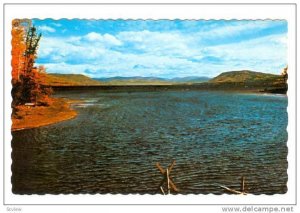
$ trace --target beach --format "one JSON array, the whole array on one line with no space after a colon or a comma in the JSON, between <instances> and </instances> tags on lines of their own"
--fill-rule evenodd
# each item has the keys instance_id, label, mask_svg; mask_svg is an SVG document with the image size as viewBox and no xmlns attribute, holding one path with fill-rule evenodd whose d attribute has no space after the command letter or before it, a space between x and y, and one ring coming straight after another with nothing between
<instances>
[{"instance_id":1,"label":"beach","mask_svg":"<svg viewBox=\"0 0 300 213\"><path fill-rule=\"evenodd\" d=\"M17 107L18 112L17 113L17 118L12 118L12 131L16 131L26 129L34 128L48 125L56 123L74 118L77 114L76 110L71 109L71 105L74 101L61 98L51 98L51 104L48 106L26 106L22 105Z\"/></svg>"}]
</instances>

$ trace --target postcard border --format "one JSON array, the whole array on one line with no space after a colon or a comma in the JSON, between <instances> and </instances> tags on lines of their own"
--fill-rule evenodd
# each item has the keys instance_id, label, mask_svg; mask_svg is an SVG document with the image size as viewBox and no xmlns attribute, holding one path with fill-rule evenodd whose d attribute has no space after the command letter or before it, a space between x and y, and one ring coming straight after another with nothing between
<instances>
[{"instance_id":1,"label":"postcard border","mask_svg":"<svg viewBox=\"0 0 300 213\"><path fill-rule=\"evenodd\" d=\"M124 205L128 206L137 205L141 206L146 205L172 205L195 206L239 206L246 205L248 206L253 205L253 206L257 205L261 206L270 205L276 206L273 204L212 204L152 204L11 204L5 203L5 141L5 98L5 70L5 32L5 6L8 5L113 5L174 5L289 5L294 6L295 12L295 66L295 118L296 116L295 123L295 182L295 203L289 204L275 204L281 206L285 205L290 205L297 206L297 113L297 52L297 3L3 3L3 65L3 205L5 206L12 205L16 206L20 205L25 206L43 206L47 205L54 206L52 205L67 206L93 206L97 205L101 206L114 205Z\"/></svg>"}]
</instances>

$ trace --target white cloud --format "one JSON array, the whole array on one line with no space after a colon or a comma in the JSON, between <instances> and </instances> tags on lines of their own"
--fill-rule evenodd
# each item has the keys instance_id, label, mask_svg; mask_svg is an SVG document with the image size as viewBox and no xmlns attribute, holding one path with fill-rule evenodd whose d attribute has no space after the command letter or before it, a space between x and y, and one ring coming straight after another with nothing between
<instances>
[{"instance_id":1,"label":"white cloud","mask_svg":"<svg viewBox=\"0 0 300 213\"><path fill-rule=\"evenodd\" d=\"M61 38L49 37L43 37L40 46L39 55L40 59L46 62L44 64L49 72L74 73L81 73L86 74L92 77L131 76L148 76L169 77L194 75L201 76L208 76L213 77L220 73L225 71L247 69L275 73L279 72L282 66L285 66L287 54L286 35L282 34L268 36L236 43L210 46L196 42L200 39L198 33L184 34L177 32L126 31L115 35L91 32L83 36L73 36ZM219 29L219 35L222 35L221 31L230 33L231 29ZM215 58L217 62L206 60L207 56ZM246 26L234 26L240 31Z\"/></svg>"},{"instance_id":2,"label":"white cloud","mask_svg":"<svg viewBox=\"0 0 300 213\"><path fill-rule=\"evenodd\" d=\"M106 34L102 35L98 33L92 32L90 33L89 33L82 38L89 40L87 41L97 42L101 42L105 45L118 45L116 46L122 45L122 42L115 37L109 34Z\"/></svg>"},{"instance_id":3,"label":"white cloud","mask_svg":"<svg viewBox=\"0 0 300 213\"><path fill-rule=\"evenodd\" d=\"M207 50L209 53L217 57L223 58L225 60L224 64L227 64L227 69L232 66L232 69L253 69L253 70L279 74L282 67L286 65L287 61L287 45L285 41L286 35L284 34L280 34L276 35L272 35L264 37L242 42L216 46L208 47Z\"/></svg>"},{"instance_id":4,"label":"white cloud","mask_svg":"<svg viewBox=\"0 0 300 213\"><path fill-rule=\"evenodd\" d=\"M109 34L104 34L103 37L103 41L106 42L111 43L109 44L118 45L116 46L122 45L122 42L115 37Z\"/></svg>"},{"instance_id":5,"label":"white cloud","mask_svg":"<svg viewBox=\"0 0 300 213\"><path fill-rule=\"evenodd\" d=\"M44 63L42 64L46 66L47 72L52 73L59 73L66 74L70 73L77 74L82 74L84 70L92 66L88 64L71 65L64 62L59 62L57 63Z\"/></svg>"},{"instance_id":6,"label":"white cloud","mask_svg":"<svg viewBox=\"0 0 300 213\"><path fill-rule=\"evenodd\" d=\"M158 55L170 55L180 57L187 57L197 53L200 50L194 50L189 43L189 35L183 35L177 32L152 32L145 30L143 31L137 31L139 32L131 31L127 31L119 33L116 37L125 43L131 44L134 49L140 51L148 53L152 53Z\"/></svg>"},{"instance_id":7,"label":"white cloud","mask_svg":"<svg viewBox=\"0 0 300 213\"><path fill-rule=\"evenodd\" d=\"M273 24L272 22L260 21L250 22L246 22L240 21L242 22L237 22L231 25L226 25L218 27L214 27L210 29L205 29L205 31L203 31L199 32L199 37L210 38L223 37L235 35L238 35L242 33L249 32L256 30L264 29Z\"/></svg>"},{"instance_id":8,"label":"white cloud","mask_svg":"<svg viewBox=\"0 0 300 213\"><path fill-rule=\"evenodd\" d=\"M77 59L78 60L93 60L95 59L105 52L103 45L91 42L92 43L86 42L82 42L79 37L71 37L70 39L62 38L54 38L44 37L41 41L39 52L39 58L49 58L50 61L54 59L58 62L65 61L69 61L73 60L75 63Z\"/></svg>"},{"instance_id":9,"label":"white cloud","mask_svg":"<svg viewBox=\"0 0 300 213\"><path fill-rule=\"evenodd\" d=\"M102 40L102 35L94 32L90 32L92 33L88 33L85 37L87 40L92 41L98 41Z\"/></svg>"},{"instance_id":10,"label":"white cloud","mask_svg":"<svg viewBox=\"0 0 300 213\"><path fill-rule=\"evenodd\" d=\"M63 25L59 23L54 23L53 21L52 25L56 27L61 27Z\"/></svg>"},{"instance_id":11,"label":"white cloud","mask_svg":"<svg viewBox=\"0 0 300 213\"><path fill-rule=\"evenodd\" d=\"M39 25L38 29L43 32L48 32L52 33L56 31L54 28L44 25L40 26Z\"/></svg>"}]
</instances>

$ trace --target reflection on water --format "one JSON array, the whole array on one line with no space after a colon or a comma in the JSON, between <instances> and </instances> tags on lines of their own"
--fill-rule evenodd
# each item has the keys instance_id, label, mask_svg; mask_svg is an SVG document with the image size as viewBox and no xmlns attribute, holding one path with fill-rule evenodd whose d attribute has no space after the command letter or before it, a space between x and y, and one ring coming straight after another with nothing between
<instances>
[{"instance_id":1,"label":"reflection on water","mask_svg":"<svg viewBox=\"0 0 300 213\"><path fill-rule=\"evenodd\" d=\"M287 189L286 185L287 179L287 115L286 108L288 99L284 96L274 96L247 94L194 91L160 92L135 92L129 93L123 92L74 91L70 92L62 92L58 95L75 99L81 99L85 102L73 106L79 113L77 118L57 124L39 128L14 132L12 144L13 150L12 181L14 194L54 193L159 193L157 189L162 177L155 166L156 161L165 167L175 159L176 163L171 174L176 185L182 194L193 193L201 194L212 193L220 194L225 192L217 184L224 185L239 190L240 186L240 178L243 174L246 178L246 189L249 193L260 194L286 193Z\"/></svg>"}]
</instances>

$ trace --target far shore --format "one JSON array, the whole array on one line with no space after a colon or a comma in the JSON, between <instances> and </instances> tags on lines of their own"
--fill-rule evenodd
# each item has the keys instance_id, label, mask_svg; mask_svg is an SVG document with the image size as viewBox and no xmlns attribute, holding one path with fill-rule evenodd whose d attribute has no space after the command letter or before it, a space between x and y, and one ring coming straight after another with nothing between
<instances>
[{"instance_id":1,"label":"far shore","mask_svg":"<svg viewBox=\"0 0 300 213\"><path fill-rule=\"evenodd\" d=\"M267 85L262 86L260 85L248 85L237 83L224 83L220 84L204 83L198 84L185 84L163 85L80 85L82 86L76 85L71 85L51 86L55 91L59 91L82 90L91 90L114 91L130 92L145 91L173 91L184 90L182 91L191 90L214 91L240 92L247 93L266 93L283 94L287 94L287 87L284 85L273 86Z\"/></svg>"},{"instance_id":2,"label":"far shore","mask_svg":"<svg viewBox=\"0 0 300 213\"><path fill-rule=\"evenodd\" d=\"M17 109L18 110L16 118L12 118L12 126L11 131L15 131L34 128L48 125L60 122L74 118L77 116L77 112L70 107L71 103L75 101L60 98L52 98L50 106L18 106Z\"/></svg>"}]
</instances>

